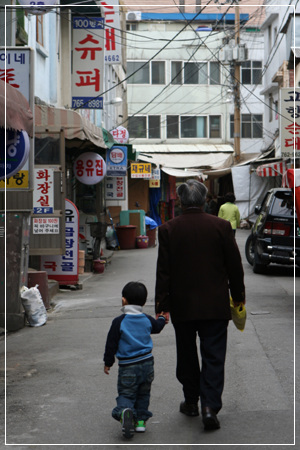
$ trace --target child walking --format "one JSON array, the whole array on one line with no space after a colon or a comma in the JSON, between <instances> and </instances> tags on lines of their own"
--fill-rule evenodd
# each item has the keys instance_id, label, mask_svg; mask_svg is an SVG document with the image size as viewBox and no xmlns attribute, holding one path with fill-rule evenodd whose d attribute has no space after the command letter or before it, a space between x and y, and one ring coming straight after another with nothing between
<instances>
[{"instance_id":1,"label":"child walking","mask_svg":"<svg viewBox=\"0 0 300 450\"><path fill-rule=\"evenodd\" d=\"M132 281L126 284L122 291L122 314L114 319L107 337L104 358L104 373L109 374L110 367L114 364L116 355L119 362L117 406L112 411L112 417L121 422L123 435L127 438L131 438L135 432L145 432L145 422L153 415L149 410L151 384L154 378L154 362L152 354L153 343L150 334L160 333L166 323L166 318L163 313L156 319L142 312L142 308L146 302L147 296L147 290L144 284Z\"/></svg>"}]
</instances>

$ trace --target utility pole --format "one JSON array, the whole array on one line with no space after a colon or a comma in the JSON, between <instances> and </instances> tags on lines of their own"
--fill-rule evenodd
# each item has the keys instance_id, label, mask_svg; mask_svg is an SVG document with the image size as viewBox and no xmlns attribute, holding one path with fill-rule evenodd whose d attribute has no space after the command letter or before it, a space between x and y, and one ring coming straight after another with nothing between
<instances>
[{"instance_id":1,"label":"utility pole","mask_svg":"<svg viewBox=\"0 0 300 450\"><path fill-rule=\"evenodd\" d=\"M240 108L240 62L236 60L234 68L235 85L234 92L235 90L234 99L234 155L235 163L238 163L240 160L240 135L241 131ZM235 7L235 43L237 48L239 48L240 42L240 14L239 7L238 3Z\"/></svg>"}]
</instances>

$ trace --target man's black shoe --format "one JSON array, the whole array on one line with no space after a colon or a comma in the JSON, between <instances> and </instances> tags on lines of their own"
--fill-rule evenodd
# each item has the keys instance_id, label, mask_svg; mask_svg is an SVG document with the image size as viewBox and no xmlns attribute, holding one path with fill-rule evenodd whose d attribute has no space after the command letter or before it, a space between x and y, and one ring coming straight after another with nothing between
<instances>
[{"instance_id":1,"label":"man's black shoe","mask_svg":"<svg viewBox=\"0 0 300 450\"><path fill-rule=\"evenodd\" d=\"M199 416L199 409L197 403L186 403L185 401L180 403L180 412L186 415L191 416Z\"/></svg>"},{"instance_id":2,"label":"man's black shoe","mask_svg":"<svg viewBox=\"0 0 300 450\"><path fill-rule=\"evenodd\" d=\"M202 420L204 425L204 429L207 430L215 430L220 428L220 424L216 414L213 409L212 409L209 407L205 407L203 408L202 409Z\"/></svg>"}]
</instances>

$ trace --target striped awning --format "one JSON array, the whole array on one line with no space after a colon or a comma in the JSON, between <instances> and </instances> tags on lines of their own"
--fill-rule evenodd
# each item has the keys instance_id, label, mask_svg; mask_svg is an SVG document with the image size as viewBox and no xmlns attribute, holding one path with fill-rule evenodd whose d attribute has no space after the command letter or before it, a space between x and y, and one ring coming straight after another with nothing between
<instances>
[{"instance_id":1,"label":"striped awning","mask_svg":"<svg viewBox=\"0 0 300 450\"><path fill-rule=\"evenodd\" d=\"M263 177L282 176L287 169L286 163L283 161L279 162L277 162L261 165L257 167L256 172L257 175Z\"/></svg>"},{"instance_id":2,"label":"striped awning","mask_svg":"<svg viewBox=\"0 0 300 450\"><path fill-rule=\"evenodd\" d=\"M36 132L41 133L48 131L57 131L63 129L67 147L79 147L82 149L93 147L97 147L105 149L109 147L104 140L103 129L95 125L75 111L70 109L52 107L45 105L41 105L35 104L35 124Z\"/></svg>"}]
</instances>

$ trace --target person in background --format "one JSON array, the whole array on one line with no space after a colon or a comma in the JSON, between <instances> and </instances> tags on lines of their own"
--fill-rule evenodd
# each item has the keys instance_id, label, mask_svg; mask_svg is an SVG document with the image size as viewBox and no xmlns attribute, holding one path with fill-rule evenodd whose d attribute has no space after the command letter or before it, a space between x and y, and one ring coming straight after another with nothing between
<instances>
[{"instance_id":1,"label":"person in background","mask_svg":"<svg viewBox=\"0 0 300 450\"><path fill-rule=\"evenodd\" d=\"M142 308L146 302L147 292L145 285L139 282L128 282L122 290L122 314L114 319L108 334L106 344L104 356L104 372L108 374L115 360L115 354L119 361L118 388L117 406L112 411L112 417L121 422L123 435L127 438L131 438L135 432L145 432L145 423L153 415L148 409L150 401L150 391L152 382L154 378L154 363L152 353L153 344L150 334L159 333L164 327L166 323L166 318L162 312L157 319L142 312Z\"/></svg>"},{"instance_id":2,"label":"person in background","mask_svg":"<svg viewBox=\"0 0 300 450\"><path fill-rule=\"evenodd\" d=\"M225 195L225 203L221 206L219 210L218 217L222 218L229 221L231 225L233 232L234 236L235 235L237 227L238 229L240 225L240 213L238 207L234 204L235 200L235 195L231 192L230 192Z\"/></svg>"},{"instance_id":3,"label":"person in background","mask_svg":"<svg viewBox=\"0 0 300 450\"><path fill-rule=\"evenodd\" d=\"M206 431L221 428L217 415L222 406L222 395L224 384L224 372L228 323L231 318L230 305L230 293L235 305L245 302L244 274L240 253L229 222L212 215L204 213L204 208L207 192L205 185L195 180L189 180L179 186L177 190L183 214L158 227L159 246L156 273L155 304L156 314L169 312L175 330L177 357L176 375L183 388L184 400L180 405L179 411L188 416L199 416L198 400L200 396L202 419ZM197 335L200 339L201 366L199 362L197 348ZM184 259L178 257L184 252Z\"/></svg>"},{"instance_id":4,"label":"person in background","mask_svg":"<svg viewBox=\"0 0 300 450\"><path fill-rule=\"evenodd\" d=\"M212 194L208 193L207 196L205 205L204 210L206 212L213 215L217 215L218 213L218 208L217 203L214 199Z\"/></svg>"}]
</instances>

